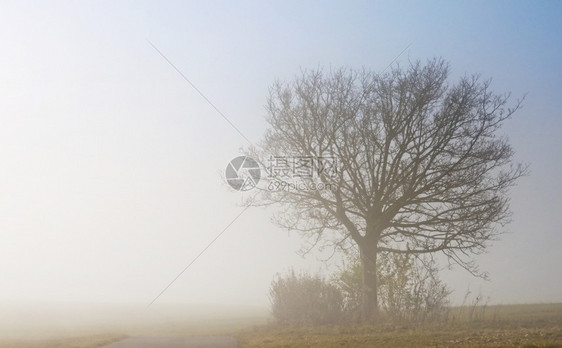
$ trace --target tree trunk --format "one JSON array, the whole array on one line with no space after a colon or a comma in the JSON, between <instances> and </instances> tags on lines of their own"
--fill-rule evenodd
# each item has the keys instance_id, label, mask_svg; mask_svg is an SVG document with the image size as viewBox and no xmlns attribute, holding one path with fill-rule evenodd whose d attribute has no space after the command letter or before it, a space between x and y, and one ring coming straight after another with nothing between
<instances>
[{"instance_id":1,"label":"tree trunk","mask_svg":"<svg viewBox=\"0 0 562 348\"><path fill-rule=\"evenodd\" d=\"M362 297L361 316L361 320L366 321L373 321L375 318L378 311L377 282L377 275L376 268L377 256L375 250L371 250L367 247L360 247L360 254L363 272L362 275Z\"/></svg>"}]
</instances>

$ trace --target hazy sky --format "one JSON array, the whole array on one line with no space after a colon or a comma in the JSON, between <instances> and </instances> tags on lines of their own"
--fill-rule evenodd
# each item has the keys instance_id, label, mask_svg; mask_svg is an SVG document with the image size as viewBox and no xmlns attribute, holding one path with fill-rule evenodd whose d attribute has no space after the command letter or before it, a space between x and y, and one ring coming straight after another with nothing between
<instances>
[{"instance_id":1,"label":"hazy sky","mask_svg":"<svg viewBox=\"0 0 562 348\"><path fill-rule=\"evenodd\" d=\"M289 80L303 68L350 66L381 71L411 43L398 62L442 56L451 63L451 80L465 74L479 73L492 80L492 88L499 93L511 91L514 100L527 94L524 106L503 129L517 152L517 160L531 164L531 172L512 192L513 222L506 228L508 232L478 261L491 277L490 283L476 279L458 267L442 276L455 289L454 300L460 300L468 287L498 303L562 301L562 232L560 226L562 159L562 3L557 1L375 2L360 1L303 3L299 1L189 2L94 1L86 2L5 2L0 2L0 182L0 302L43 301L150 302L240 211L241 194L230 191L221 176L227 164L248 143L149 45L150 40L252 141L258 141L266 130L264 102L269 87L276 79ZM292 266L316 272L324 269L316 255L303 259L295 254L302 240L295 234L288 234L270 223L271 210L250 209L159 299L163 302L246 304L266 305L269 284L274 274Z\"/></svg>"}]
</instances>

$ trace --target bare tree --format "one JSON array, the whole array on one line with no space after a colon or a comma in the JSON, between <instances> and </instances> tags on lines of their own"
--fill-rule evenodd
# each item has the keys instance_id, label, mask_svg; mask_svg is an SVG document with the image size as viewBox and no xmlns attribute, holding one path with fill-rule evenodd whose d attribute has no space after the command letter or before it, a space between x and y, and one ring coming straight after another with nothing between
<instances>
[{"instance_id":1,"label":"bare tree","mask_svg":"<svg viewBox=\"0 0 562 348\"><path fill-rule=\"evenodd\" d=\"M321 70L307 71L290 83L277 83L272 86L267 104L269 128L259 150L252 154L265 162L268 155L317 160L314 175L300 177L301 186L270 186L263 189L254 204L281 204L284 208L274 219L280 226L299 231L315 246L341 248L352 246L358 247L363 268L362 317L366 320L372 319L378 308L376 272L377 256L380 252L417 254L442 252L452 261L475 275L484 276L471 257L482 252L502 232L501 227L509 221L508 190L527 170L524 165L513 163L513 151L506 138L497 133L500 127L520 106L520 101L508 108L509 95L496 95L489 89L489 81L483 81L477 76L464 77L454 84L447 84L449 65L441 59L433 59L424 64L418 62L410 64L407 69L396 68L385 74L343 69L327 73ZM338 171L322 171L322 158L337 159Z\"/></svg>"}]
</instances>

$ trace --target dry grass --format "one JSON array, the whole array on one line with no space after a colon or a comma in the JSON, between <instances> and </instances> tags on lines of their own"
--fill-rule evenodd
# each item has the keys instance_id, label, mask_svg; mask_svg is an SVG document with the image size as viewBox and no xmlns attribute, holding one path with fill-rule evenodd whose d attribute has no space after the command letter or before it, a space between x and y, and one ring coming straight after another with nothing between
<instances>
[{"instance_id":1,"label":"dry grass","mask_svg":"<svg viewBox=\"0 0 562 348\"><path fill-rule=\"evenodd\" d=\"M96 320L89 318L83 322L75 322L86 313L92 314L93 310L71 312L74 324L67 324L68 315L46 315L42 317L27 315L20 316L20 321L12 320L10 326L6 320L0 327L0 348L89 348L100 347L128 336L184 336L206 334L237 336L241 347L562 347L562 304L545 304L540 305L484 306L470 306L451 308L445 322L413 325L402 323L390 323L375 325L351 325L312 327L292 327L266 324L267 317L251 310L227 312L225 307L213 314L206 310L197 311L183 307L163 308L161 314L156 308L152 316L141 317L136 321L131 319L139 316L133 310L129 316L123 308L115 312L102 312ZM118 312L123 314L123 318L116 318ZM31 322L30 318L36 318L38 323ZM51 325L44 324L49 317Z\"/></svg>"},{"instance_id":2,"label":"dry grass","mask_svg":"<svg viewBox=\"0 0 562 348\"><path fill-rule=\"evenodd\" d=\"M242 347L444 347L562 347L562 303L543 305L523 305L475 307L460 307L452 309L446 322L411 325L412 324L383 324L368 326L290 327L270 324L239 332L238 338Z\"/></svg>"}]
</instances>

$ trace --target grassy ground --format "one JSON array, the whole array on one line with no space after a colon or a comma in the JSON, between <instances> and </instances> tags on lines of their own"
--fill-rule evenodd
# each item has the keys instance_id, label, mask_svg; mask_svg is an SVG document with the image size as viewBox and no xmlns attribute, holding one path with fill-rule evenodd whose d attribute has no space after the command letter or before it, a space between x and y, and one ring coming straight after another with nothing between
<instances>
[{"instance_id":1,"label":"grassy ground","mask_svg":"<svg viewBox=\"0 0 562 348\"><path fill-rule=\"evenodd\" d=\"M207 308L199 309L177 306L155 308L148 312L135 309L101 310L97 314L93 308L76 309L59 312L50 310L19 312L0 310L4 315L0 317L0 348L88 348L101 347L126 336L179 336L202 335L231 335L237 337L241 347L562 347L562 304L545 304L540 305L486 306L458 307L451 309L446 322L421 325L393 324L389 323L369 326L363 325L351 325L316 327L291 327L267 324L269 318L265 312L251 309L235 309L217 308L215 313Z\"/></svg>"},{"instance_id":2,"label":"grassy ground","mask_svg":"<svg viewBox=\"0 0 562 348\"><path fill-rule=\"evenodd\" d=\"M544 305L521 305L453 308L446 322L417 325L395 324L384 324L369 326L292 327L269 324L238 332L238 337L241 347L562 347L562 304L546 304Z\"/></svg>"}]
</instances>

